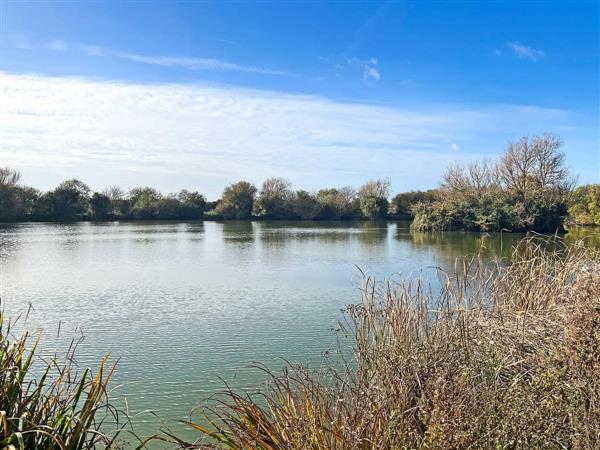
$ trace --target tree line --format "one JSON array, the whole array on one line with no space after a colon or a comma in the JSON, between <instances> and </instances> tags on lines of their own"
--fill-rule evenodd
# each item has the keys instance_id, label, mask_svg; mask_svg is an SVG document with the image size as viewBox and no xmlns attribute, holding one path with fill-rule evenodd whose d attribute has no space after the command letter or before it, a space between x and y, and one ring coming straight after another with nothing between
<instances>
[{"instance_id":1,"label":"tree line","mask_svg":"<svg viewBox=\"0 0 600 450\"><path fill-rule=\"evenodd\" d=\"M139 187L126 191L117 186L112 186L101 192L94 192L82 181L73 179L62 182L53 190L45 192L20 184L20 173L10 168L0 168L0 221L24 221L29 220L46 221L101 220L196 220L206 218L245 220L257 218L275 219L338 220L387 217L389 208L388 196L390 184L388 180L375 180L365 183L358 191L350 187L322 189L314 193L302 190L293 191L289 180L277 177L266 179L260 189L245 180L230 185L225 188L220 199L211 203L199 192L186 190L166 195L150 187Z\"/></svg>"},{"instance_id":2,"label":"tree line","mask_svg":"<svg viewBox=\"0 0 600 450\"><path fill-rule=\"evenodd\" d=\"M562 229L565 219L574 224L600 224L600 185L574 187L575 183L567 169L561 139L550 134L510 142L497 162L487 160L467 165L452 165L446 171L438 188L426 191L411 191L398 194L390 199L390 180L370 180L357 190L351 187L321 189L315 192L292 189L292 184L284 178L275 177L265 180L259 188L244 180L225 187L220 200L210 202L199 192L186 190L166 195L150 187L139 187L126 191L117 186L110 187L101 192L94 192L84 183L75 179L64 181L53 190L45 192L21 184L19 171L0 167L0 221L147 220L196 220L209 218L230 220L269 219L332 220L395 218L411 220L414 229L421 230L525 231L552 232Z\"/></svg>"}]
</instances>

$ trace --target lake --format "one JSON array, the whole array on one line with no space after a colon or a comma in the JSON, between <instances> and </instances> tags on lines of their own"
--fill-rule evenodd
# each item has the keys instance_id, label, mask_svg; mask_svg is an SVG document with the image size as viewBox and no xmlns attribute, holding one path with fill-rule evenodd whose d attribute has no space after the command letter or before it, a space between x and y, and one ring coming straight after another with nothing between
<instances>
[{"instance_id":1,"label":"lake","mask_svg":"<svg viewBox=\"0 0 600 450\"><path fill-rule=\"evenodd\" d=\"M80 366L94 366L103 354L119 360L114 383L116 396L125 396L140 432L153 433L160 421L183 418L197 402L224 388L225 379L233 388L249 389L257 387L264 376L250 365L259 361L277 369L287 360L318 366L326 350L336 350L336 336L333 329L341 318L343 306L359 300L360 270L381 279L413 274L428 277L433 275L435 265L450 270L456 259L481 249L488 259L507 255L511 246L523 236L518 234L488 235L473 233L412 233L406 222L258 222L122 223L113 222L61 224L36 223L0 225L1 296L9 318L32 308L26 321L19 325L30 330L43 330L44 351L64 350L72 338L84 336L77 353Z\"/></svg>"}]
</instances>

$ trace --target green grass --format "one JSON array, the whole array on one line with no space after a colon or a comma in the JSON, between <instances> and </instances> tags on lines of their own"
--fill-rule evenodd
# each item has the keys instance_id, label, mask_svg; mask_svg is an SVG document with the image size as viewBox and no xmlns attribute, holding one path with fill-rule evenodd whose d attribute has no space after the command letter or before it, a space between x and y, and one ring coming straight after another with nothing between
<instances>
[{"instance_id":1,"label":"green grass","mask_svg":"<svg viewBox=\"0 0 600 450\"><path fill-rule=\"evenodd\" d=\"M46 360L37 354L39 337L32 341L27 333L13 338L10 323L4 317L4 313L0 311L0 449L19 449L83 450L97 448L120 448L119 437L127 422L126 417L109 403L107 387L115 366L108 364L106 358L101 360L94 374L88 369L78 371L73 361L74 346L67 352L64 362L55 357Z\"/></svg>"}]
</instances>

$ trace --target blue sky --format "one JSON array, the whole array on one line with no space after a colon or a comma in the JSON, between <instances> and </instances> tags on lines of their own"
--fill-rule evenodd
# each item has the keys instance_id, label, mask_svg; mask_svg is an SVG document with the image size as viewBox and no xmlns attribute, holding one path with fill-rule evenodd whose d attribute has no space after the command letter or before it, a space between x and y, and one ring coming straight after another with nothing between
<instances>
[{"instance_id":1,"label":"blue sky","mask_svg":"<svg viewBox=\"0 0 600 450\"><path fill-rule=\"evenodd\" d=\"M549 130L563 137L569 164L583 183L600 181L599 132L599 8L597 2L180 2L2 2L2 28L3 164L20 168L27 183L48 189L64 178L79 177L97 189L113 183L128 187L147 183L168 191L194 187L216 198L225 184L244 178L256 183L271 175L286 176L299 188L358 185L372 177L389 177L394 191L434 187L447 163L497 156L508 141Z\"/></svg>"}]
</instances>

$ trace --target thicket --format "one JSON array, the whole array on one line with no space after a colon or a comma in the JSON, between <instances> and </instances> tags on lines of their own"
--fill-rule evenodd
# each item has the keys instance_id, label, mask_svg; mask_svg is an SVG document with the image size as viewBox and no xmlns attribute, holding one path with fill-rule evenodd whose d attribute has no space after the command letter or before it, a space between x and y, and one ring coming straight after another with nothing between
<instances>
[{"instance_id":1,"label":"thicket","mask_svg":"<svg viewBox=\"0 0 600 450\"><path fill-rule=\"evenodd\" d=\"M571 225L600 225L600 184L588 184L576 188L572 193L570 202L568 223Z\"/></svg>"},{"instance_id":2,"label":"thicket","mask_svg":"<svg viewBox=\"0 0 600 450\"><path fill-rule=\"evenodd\" d=\"M565 156L561 150L562 140L550 134L531 138L525 137L516 142L509 144L498 162L486 160L466 166L457 164L449 167L445 173L440 187L433 196L433 200L414 204L412 210L414 216L413 229L423 231L431 230L514 231L561 232L568 212L569 198L573 181L566 167Z\"/></svg>"}]
</instances>

